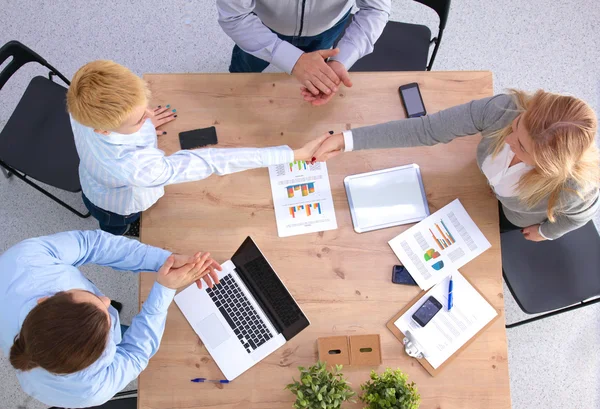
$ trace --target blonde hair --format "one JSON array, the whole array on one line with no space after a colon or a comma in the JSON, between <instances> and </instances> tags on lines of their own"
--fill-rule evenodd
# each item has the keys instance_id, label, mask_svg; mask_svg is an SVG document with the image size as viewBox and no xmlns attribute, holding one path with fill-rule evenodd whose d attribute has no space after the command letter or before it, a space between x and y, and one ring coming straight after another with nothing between
<instances>
[{"instance_id":1,"label":"blonde hair","mask_svg":"<svg viewBox=\"0 0 600 409\"><path fill-rule=\"evenodd\" d=\"M112 61L106 60L98 60L86 64L77 71L73 78L67 94L67 104L68 110L75 120L83 125L96 129L105 130L113 130L122 125L124 121L133 111L136 107L147 104L150 97L149 91L144 81L125 67Z\"/></svg>"},{"instance_id":2,"label":"blonde hair","mask_svg":"<svg viewBox=\"0 0 600 409\"><path fill-rule=\"evenodd\" d=\"M535 94L531 95L519 90L510 90L518 110L523 113L522 122L533 141L532 158L536 167L521 177L517 185L518 198L530 208L548 197L547 215L549 221L554 222L556 213L561 213L561 194L566 191L583 198L600 184L600 157L595 142L595 136L597 129L597 118L590 106L583 101L574 97L561 95L538 90ZM493 158L503 149L506 137L513 131L510 125L489 135L493 140L491 151Z\"/></svg>"}]
</instances>

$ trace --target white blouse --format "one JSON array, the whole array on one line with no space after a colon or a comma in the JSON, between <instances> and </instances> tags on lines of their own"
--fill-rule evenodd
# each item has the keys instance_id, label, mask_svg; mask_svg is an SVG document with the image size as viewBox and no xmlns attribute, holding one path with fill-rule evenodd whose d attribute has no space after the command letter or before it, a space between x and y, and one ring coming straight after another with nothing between
<instances>
[{"instance_id":1,"label":"white blouse","mask_svg":"<svg viewBox=\"0 0 600 409\"><path fill-rule=\"evenodd\" d=\"M482 164L482 171L485 175L494 191L498 195L504 197L510 197L517 196L517 185L522 175L534 168L522 162L509 166L515 155L506 143L504 147L494 159L491 154L486 158Z\"/></svg>"}]
</instances>

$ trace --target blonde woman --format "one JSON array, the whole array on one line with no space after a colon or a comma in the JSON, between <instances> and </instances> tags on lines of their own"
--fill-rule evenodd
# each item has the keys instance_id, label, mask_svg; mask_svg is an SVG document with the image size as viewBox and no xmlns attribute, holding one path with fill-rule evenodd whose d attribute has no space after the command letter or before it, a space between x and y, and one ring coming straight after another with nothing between
<instances>
[{"instance_id":1,"label":"blonde woman","mask_svg":"<svg viewBox=\"0 0 600 409\"><path fill-rule=\"evenodd\" d=\"M519 228L528 240L537 241L557 238L583 225L593 217L599 206L600 164L598 150L595 144L597 119L589 105L577 98L539 91L532 95L514 90L509 94L503 94L450 108L431 115L354 129L330 137L315 154L317 160L326 160L344 151L368 149L410 147L450 142L457 137L481 133L483 137L477 149L477 162L499 200L501 232Z\"/></svg>"}]
</instances>

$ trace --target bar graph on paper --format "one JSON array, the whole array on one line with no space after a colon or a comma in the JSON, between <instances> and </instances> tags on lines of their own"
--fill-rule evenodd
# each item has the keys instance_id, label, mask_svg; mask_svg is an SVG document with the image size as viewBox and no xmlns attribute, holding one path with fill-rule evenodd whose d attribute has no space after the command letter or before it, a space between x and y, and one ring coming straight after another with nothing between
<instances>
[{"instance_id":1,"label":"bar graph on paper","mask_svg":"<svg viewBox=\"0 0 600 409\"><path fill-rule=\"evenodd\" d=\"M333 203L327 168L325 163L310 164L303 161L296 161L269 167L269 172L278 233L282 237L336 229L337 225Z\"/></svg>"},{"instance_id":2,"label":"bar graph on paper","mask_svg":"<svg viewBox=\"0 0 600 409\"><path fill-rule=\"evenodd\" d=\"M305 197L315 193L315 185L314 181L309 183L306 183L288 186L285 188L288 196L288 198L293 198L299 196Z\"/></svg>"},{"instance_id":3,"label":"bar graph on paper","mask_svg":"<svg viewBox=\"0 0 600 409\"><path fill-rule=\"evenodd\" d=\"M293 176L313 173L321 171L322 166L320 162L313 164L308 163L304 161L295 161L290 163L272 166L274 173L275 177L289 176Z\"/></svg>"},{"instance_id":4,"label":"bar graph on paper","mask_svg":"<svg viewBox=\"0 0 600 409\"><path fill-rule=\"evenodd\" d=\"M429 230L432 236L434 241L437 245L440 250L443 250L453 245L456 241L452 235L449 231L443 219L441 219L438 223L434 223L434 224Z\"/></svg>"},{"instance_id":5,"label":"bar graph on paper","mask_svg":"<svg viewBox=\"0 0 600 409\"><path fill-rule=\"evenodd\" d=\"M309 217L313 215L321 215L322 213L321 207L320 203L311 203L303 205L289 207L290 214L292 218L303 217Z\"/></svg>"}]
</instances>

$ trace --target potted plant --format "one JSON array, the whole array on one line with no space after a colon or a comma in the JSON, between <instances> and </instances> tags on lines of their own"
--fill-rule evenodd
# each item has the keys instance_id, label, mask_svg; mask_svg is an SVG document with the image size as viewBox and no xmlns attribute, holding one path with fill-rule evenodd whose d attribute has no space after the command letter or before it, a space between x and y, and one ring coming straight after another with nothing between
<instances>
[{"instance_id":1,"label":"potted plant","mask_svg":"<svg viewBox=\"0 0 600 409\"><path fill-rule=\"evenodd\" d=\"M333 409L340 408L343 402L350 400L356 394L352 390L341 372L342 366L337 364L332 373L327 368L325 363L318 362L309 368L299 367L300 375L300 380L292 383L286 386L296 397L293 408L298 409Z\"/></svg>"},{"instance_id":2,"label":"potted plant","mask_svg":"<svg viewBox=\"0 0 600 409\"><path fill-rule=\"evenodd\" d=\"M414 382L409 383L407 375L403 373L398 369L393 371L389 367L381 376L372 370L370 377L371 379L361 386L363 393L360 397L361 401L367 404L366 409L417 409L420 404L420 397L415 386Z\"/></svg>"}]
</instances>

